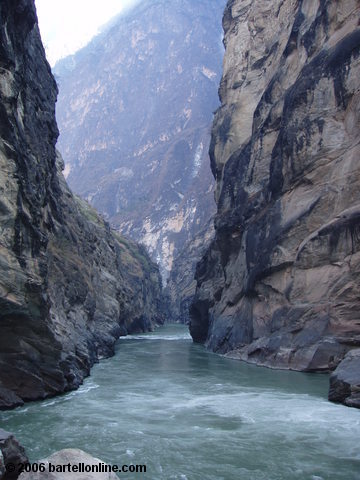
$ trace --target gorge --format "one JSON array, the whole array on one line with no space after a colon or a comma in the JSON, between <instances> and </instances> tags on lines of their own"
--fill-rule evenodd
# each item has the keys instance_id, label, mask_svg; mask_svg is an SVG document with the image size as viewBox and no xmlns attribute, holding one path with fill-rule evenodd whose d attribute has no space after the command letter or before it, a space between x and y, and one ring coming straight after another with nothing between
<instances>
[{"instance_id":1,"label":"gorge","mask_svg":"<svg viewBox=\"0 0 360 480\"><path fill-rule=\"evenodd\" d=\"M127 12L114 19L85 47L73 55L59 61L54 68L54 74L60 86L56 112L60 133L58 147L65 159L65 174L71 188L104 215L114 229L145 245L153 261L158 262L164 285L168 283L173 317L180 321L188 320L188 305L196 287L193 281L196 265L213 235L212 220L215 212L214 193L214 180L211 173L208 153L213 112L218 106L217 90L220 80L223 53L221 19L226 0L144 0ZM188 257L190 250L192 259L184 265L181 255ZM193 240L200 235L202 242Z\"/></svg>"},{"instance_id":2,"label":"gorge","mask_svg":"<svg viewBox=\"0 0 360 480\"><path fill-rule=\"evenodd\" d=\"M357 0L229 0L221 3L145 0L114 21L88 47L57 65L59 88L68 88L69 109L59 114L70 138L77 124L86 126L78 139L78 151L72 158L72 142L60 154L55 109L58 87L47 62L38 27L34 0L1 0L0 15L0 411L0 446L0 480L15 480L6 467L5 444L17 447L20 458L38 462L59 449L80 449L111 464L147 464L146 478L153 480L333 480L358 480L360 458L358 443L360 394L359 246L359 157L360 95L359 91L360 5ZM141 83L149 61L159 66L158 91L141 95L130 88ZM222 78L218 83L219 38L215 17L220 22L223 11L225 53ZM126 110L135 116L127 125L120 84L129 88L131 100ZM209 116L217 104L212 95L219 82L220 107L216 111L210 139ZM29 473L27 480L55 480L50 474ZM106 56L104 40L118 56L114 65ZM63 173L77 185L83 198L71 192ZM163 324L186 319L190 314L190 326ZM105 131L120 143L101 143ZM97 79L88 59L101 63ZM172 112L175 124L162 136L162 127L168 128ZM191 68L174 61L178 52ZM181 99L175 113L170 107L176 97ZM129 141L127 157L118 145ZM158 64L151 56L168 52ZM173 227L180 216L188 221ZM123 81L128 70L135 78ZM102 210L105 220L88 202ZM215 222L212 198L214 192L216 203ZM211 155L207 166L207 142ZM196 205L194 216L186 214Z\"/></svg>"}]
</instances>

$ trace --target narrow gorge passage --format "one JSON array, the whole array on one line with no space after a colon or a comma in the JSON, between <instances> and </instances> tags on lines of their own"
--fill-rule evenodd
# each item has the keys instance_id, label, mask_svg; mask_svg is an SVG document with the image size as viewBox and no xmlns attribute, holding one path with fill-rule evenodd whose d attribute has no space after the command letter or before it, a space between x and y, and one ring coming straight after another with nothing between
<instances>
[{"instance_id":1,"label":"narrow gorge passage","mask_svg":"<svg viewBox=\"0 0 360 480\"><path fill-rule=\"evenodd\" d=\"M31 461L36 461L60 449L72 447L80 448L111 464L147 464L146 475L120 475L124 479L140 478L158 480L202 480L239 479L252 480L357 480L360 464L360 452L358 444L360 421L357 410L329 403L327 399L328 376L266 369L227 359L208 352L202 347L192 343L186 327L177 325L160 328L152 333L124 337L118 341L115 356L96 365L79 390L41 402L32 403L12 411L2 412L0 416L2 427L13 432L26 448Z\"/></svg>"}]
</instances>

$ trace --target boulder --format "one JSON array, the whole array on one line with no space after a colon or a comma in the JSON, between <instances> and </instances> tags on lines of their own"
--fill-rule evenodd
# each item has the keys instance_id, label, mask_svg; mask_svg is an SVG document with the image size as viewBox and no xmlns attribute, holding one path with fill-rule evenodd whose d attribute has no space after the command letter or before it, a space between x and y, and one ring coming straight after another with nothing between
<instances>
[{"instance_id":1,"label":"boulder","mask_svg":"<svg viewBox=\"0 0 360 480\"><path fill-rule=\"evenodd\" d=\"M26 455L25 450L19 443L12 433L10 433L0 428L0 480L14 480L18 478L19 466L21 464L27 463L28 459ZM14 467L14 471L6 470L5 466L12 463Z\"/></svg>"},{"instance_id":2,"label":"boulder","mask_svg":"<svg viewBox=\"0 0 360 480\"><path fill-rule=\"evenodd\" d=\"M3 387L0 387L0 410L6 410L4 409L14 408L18 406L22 406L24 403L20 397L19 397L12 391Z\"/></svg>"},{"instance_id":3,"label":"boulder","mask_svg":"<svg viewBox=\"0 0 360 480\"><path fill-rule=\"evenodd\" d=\"M351 407L360 408L360 349L355 349L348 352L344 359L338 366L335 371L331 374L330 381L329 395L328 396L329 400L338 403L342 403Z\"/></svg>"},{"instance_id":4,"label":"boulder","mask_svg":"<svg viewBox=\"0 0 360 480\"><path fill-rule=\"evenodd\" d=\"M101 469L104 469L105 464L103 461L93 457L87 453L79 449L63 449L63 450L56 452L47 458L39 461L38 464L43 463L45 467L45 472L23 472L19 477L20 480L118 480L117 475L113 472L103 472L99 471L89 472L66 472L50 472L50 467L64 466L66 471L68 465L75 466L83 463L84 469L94 466L98 467L102 465Z\"/></svg>"}]
</instances>

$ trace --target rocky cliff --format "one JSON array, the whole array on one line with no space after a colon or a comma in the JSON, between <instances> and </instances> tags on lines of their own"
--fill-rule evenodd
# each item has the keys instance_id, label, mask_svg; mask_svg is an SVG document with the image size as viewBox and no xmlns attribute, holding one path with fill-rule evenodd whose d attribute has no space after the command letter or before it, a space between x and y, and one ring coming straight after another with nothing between
<instances>
[{"instance_id":1,"label":"rocky cliff","mask_svg":"<svg viewBox=\"0 0 360 480\"><path fill-rule=\"evenodd\" d=\"M216 211L213 197L214 181L210 170L208 152L213 111L219 106L217 91L220 79L223 54L221 20L226 0L146 0L115 20L86 47L73 56L65 59L56 65L54 71L59 83L59 97L57 107L57 117L60 131L59 146L65 161L65 172L70 186L100 211L117 230L146 245L153 259L159 264L163 278L166 282L176 257L187 243L202 231Z\"/></svg>"},{"instance_id":2,"label":"rocky cliff","mask_svg":"<svg viewBox=\"0 0 360 480\"><path fill-rule=\"evenodd\" d=\"M214 232L213 219L211 218L207 225L190 240L185 245L175 258L172 267L168 281L164 293L167 297L167 303L169 311L168 315L171 320L176 322L189 324L190 320L189 313L189 309L195 294L196 288L195 273L197 264L205 253L211 242L214 236Z\"/></svg>"},{"instance_id":3,"label":"rocky cliff","mask_svg":"<svg viewBox=\"0 0 360 480\"><path fill-rule=\"evenodd\" d=\"M38 399L77 387L97 359L112 353L115 339L126 332L145 330L162 321L161 310L161 283L158 269L151 262L143 249L113 233L108 226L91 207L70 192L61 174L63 163L55 149L58 133L55 117L56 85L45 56L39 33L33 0L3 0L0 5L0 193L0 405L0 409L20 404L25 400Z\"/></svg>"},{"instance_id":4,"label":"rocky cliff","mask_svg":"<svg viewBox=\"0 0 360 480\"><path fill-rule=\"evenodd\" d=\"M191 308L191 333L195 341L203 343L211 350L261 365L307 371L328 371L333 369L350 349L360 345L359 289L360 285L360 180L359 147L360 97L359 87L360 57L359 1L277 0L270 2L259 0L229 0L223 20L226 50L220 92L221 106L215 114L210 151L212 169L216 179L217 213L215 223L216 237L197 268L197 293Z\"/></svg>"}]
</instances>

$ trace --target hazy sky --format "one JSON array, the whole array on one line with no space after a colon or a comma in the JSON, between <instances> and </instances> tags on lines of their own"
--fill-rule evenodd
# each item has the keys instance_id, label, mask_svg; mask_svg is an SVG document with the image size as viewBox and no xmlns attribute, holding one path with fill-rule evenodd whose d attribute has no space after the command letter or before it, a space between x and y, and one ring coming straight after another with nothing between
<instances>
[{"instance_id":1,"label":"hazy sky","mask_svg":"<svg viewBox=\"0 0 360 480\"><path fill-rule=\"evenodd\" d=\"M86 44L97 33L99 28L124 8L138 2L138 0L35 0L39 20L39 24L43 43L45 47L48 60L52 67L58 59L74 52Z\"/></svg>"}]
</instances>

